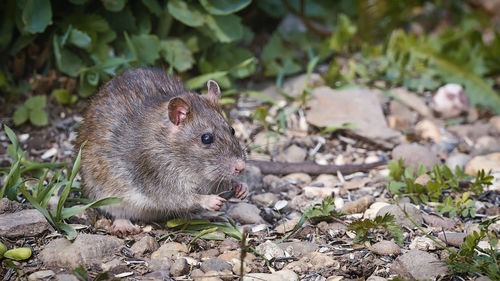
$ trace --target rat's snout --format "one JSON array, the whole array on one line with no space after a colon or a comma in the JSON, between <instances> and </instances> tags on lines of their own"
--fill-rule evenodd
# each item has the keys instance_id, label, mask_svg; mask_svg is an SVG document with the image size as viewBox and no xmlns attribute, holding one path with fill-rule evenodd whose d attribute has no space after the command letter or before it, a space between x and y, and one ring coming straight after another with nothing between
<instances>
[{"instance_id":1,"label":"rat's snout","mask_svg":"<svg viewBox=\"0 0 500 281\"><path fill-rule=\"evenodd\" d=\"M235 161L234 168L234 173L236 174L240 174L245 168L245 162L242 160L239 159Z\"/></svg>"}]
</instances>

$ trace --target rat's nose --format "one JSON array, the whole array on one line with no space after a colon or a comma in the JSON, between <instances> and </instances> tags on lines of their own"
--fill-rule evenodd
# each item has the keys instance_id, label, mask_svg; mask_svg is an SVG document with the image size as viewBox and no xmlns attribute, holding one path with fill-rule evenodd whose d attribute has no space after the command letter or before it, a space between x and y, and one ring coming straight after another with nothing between
<instances>
[{"instance_id":1,"label":"rat's nose","mask_svg":"<svg viewBox=\"0 0 500 281\"><path fill-rule=\"evenodd\" d=\"M245 168L245 162L242 160L237 160L234 166L234 171L236 174L240 174Z\"/></svg>"}]
</instances>

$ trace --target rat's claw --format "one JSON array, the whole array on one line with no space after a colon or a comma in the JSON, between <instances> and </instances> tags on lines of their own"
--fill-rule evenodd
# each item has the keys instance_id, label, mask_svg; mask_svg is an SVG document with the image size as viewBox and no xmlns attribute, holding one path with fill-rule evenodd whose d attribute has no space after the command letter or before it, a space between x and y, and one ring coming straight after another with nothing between
<instances>
[{"instance_id":1,"label":"rat's claw","mask_svg":"<svg viewBox=\"0 0 500 281\"><path fill-rule=\"evenodd\" d=\"M112 226L110 227L110 231L112 234L120 237L129 235L137 234L141 232L141 229L137 226L133 224L130 220L126 219L115 219Z\"/></svg>"},{"instance_id":2,"label":"rat's claw","mask_svg":"<svg viewBox=\"0 0 500 281\"><path fill-rule=\"evenodd\" d=\"M200 203L201 207L207 210L212 211L216 211L220 210L220 209L226 201L227 200L217 195L202 195Z\"/></svg>"},{"instance_id":3,"label":"rat's claw","mask_svg":"<svg viewBox=\"0 0 500 281\"><path fill-rule=\"evenodd\" d=\"M242 199L246 198L248 194L248 188L246 184L242 183L239 183L234 186L233 185L233 189L235 193L234 197L241 200Z\"/></svg>"}]
</instances>

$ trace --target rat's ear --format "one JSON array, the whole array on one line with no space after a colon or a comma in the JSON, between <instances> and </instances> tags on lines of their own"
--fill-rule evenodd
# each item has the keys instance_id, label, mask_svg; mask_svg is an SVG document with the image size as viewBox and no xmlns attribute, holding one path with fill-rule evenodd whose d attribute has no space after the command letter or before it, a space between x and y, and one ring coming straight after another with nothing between
<instances>
[{"instance_id":1,"label":"rat's ear","mask_svg":"<svg viewBox=\"0 0 500 281\"><path fill-rule=\"evenodd\" d=\"M207 94L207 98L208 98L213 101L213 102L218 103L221 96L221 93L219 85L214 81L213 80L209 80L207 83L208 92Z\"/></svg>"},{"instance_id":2,"label":"rat's ear","mask_svg":"<svg viewBox=\"0 0 500 281\"><path fill-rule=\"evenodd\" d=\"M168 103L168 115L169 119L175 126L179 126L187 117L190 111L190 107L182 98L178 97L173 97Z\"/></svg>"}]
</instances>

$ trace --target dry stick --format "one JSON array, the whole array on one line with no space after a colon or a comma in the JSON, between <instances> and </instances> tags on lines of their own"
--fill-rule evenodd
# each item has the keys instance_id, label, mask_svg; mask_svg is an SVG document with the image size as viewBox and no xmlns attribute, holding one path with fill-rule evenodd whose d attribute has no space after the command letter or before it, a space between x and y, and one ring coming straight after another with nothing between
<instances>
[{"instance_id":1,"label":"dry stick","mask_svg":"<svg viewBox=\"0 0 500 281\"><path fill-rule=\"evenodd\" d=\"M300 172L305 173L312 175L329 174L334 174L338 172L345 174L351 174L356 172L367 171L376 167L387 164L386 158L381 160L373 163L353 165L320 165L313 162L290 163L278 162L263 161L257 160L248 160L247 163L251 165L255 166L259 168L263 174L287 174Z\"/></svg>"}]
</instances>

